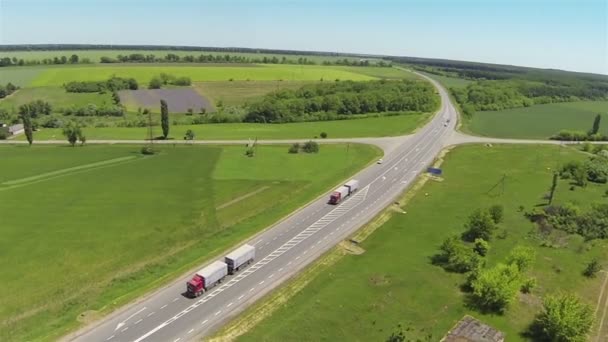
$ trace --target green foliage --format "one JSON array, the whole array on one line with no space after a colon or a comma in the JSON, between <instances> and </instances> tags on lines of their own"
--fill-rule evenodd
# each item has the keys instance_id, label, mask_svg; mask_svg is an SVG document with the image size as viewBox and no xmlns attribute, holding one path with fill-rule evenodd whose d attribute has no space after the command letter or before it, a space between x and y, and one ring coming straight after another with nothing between
<instances>
[{"instance_id":1,"label":"green foliage","mask_svg":"<svg viewBox=\"0 0 608 342\"><path fill-rule=\"evenodd\" d=\"M537 285L537 279L533 277L526 279L523 283L521 287L521 292L524 293L531 293L531 292Z\"/></svg>"},{"instance_id":2,"label":"green foliage","mask_svg":"<svg viewBox=\"0 0 608 342\"><path fill-rule=\"evenodd\" d=\"M489 250L490 250L490 246L488 242L487 241L480 238L474 240L474 251L481 256L486 256Z\"/></svg>"},{"instance_id":3,"label":"green foliage","mask_svg":"<svg viewBox=\"0 0 608 342\"><path fill-rule=\"evenodd\" d=\"M36 118L40 115L49 115L52 110L50 103L40 100L37 100L21 105L18 110L20 115L24 115L26 113L32 118Z\"/></svg>"},{"instance_id":4,"label":"green foliage","mask_svg":"<svg viewBox=\"0 0 608 342\"><path fill-rule=\"evenodd\" d=\"M597 259L592 259L587 265L584 271L583 270L583 275L589 278L595 278L601 269L601 265Z\"/></svg>"},{"instance_id":5,"label":"green foliage","mask_svg":"<svg viewBox=\"0 0 608 342\"><path fill-rule=\"evenodd\" d=\"M598 133L600 128L601 119L601 115L599 114L598 113L594 119L593 125L591 130L589 133L589 135L594 135Z\"/></svg>"},{"instance_id":6,"label":"green foliage","mask_svg":"<svg viewBox=\"0 0 608 342\"><path fill-rule=\"evenodd\" d=\"M465 225L466 230L463 234L463 238L467 241L471 241L472 243L476 239L480 238L487 241L491 240L493 232L497 229L497 227L491 215L488 210L478 209L471 214L468 219L467 223Z\"/></svg>"},{"instance_id":7,"label":"green foliage","mask_svg":"<svg viewBox=\"0 0 608 342\"><path fill-rule=\"evenodd\" d=\"M194 130L188 129L185 134L184 136L184 140L188 140L190 141L194 140L195 136Z\"/></svg>"},{"instance_id":8,"label":"green foliage","mask_svg":"<svg viewBox=\"0 0 608 342\"><path fill-rule=\"evenodd\" d=\"M460 273L465 273L479 269L483 264L482 258L470 248L463 243L456 235L445 240L440 247L440 252L432 258L433 264L438 265L445 269L446 271Z\"/></svg>"},{"instance_id":9,"label":"green foliage","mask_svg":"<svg viewBox=\"0 0 608 342\"><path fill-rule=\"evenodd\" d=\"M67 116L76 116L80 117L91 116L106 116L117 117L124 116L125 112L124 108L119 105L103 105L99 106L94 104L89 104L85 106L73 106L63 109L63 114Z\"/></svg>"},{"instance_id":10,"label":"green foliage","mask_svg":"<svg viewBox=\"0 0 608 342\"><path fill-rule=\"evenodd\" d=\"M314 141L308 141L302 145L302 151L306 153L318 153L319 151L319 144Z\"/></svg>"},{"instance_id":11,"label":"green foliage","mask_svg":"<svg viewBox=\"0 0 608 342\"><path fill-rule=\"evenodd\" d=\"M33 141L33 125L31 119L31 115L29 110L20 111L20 115L22 122L24 126L24 132L27 140L30 146L32 145Z\"/></svg>"},{"instance_id":12,"label":"green foliage","mask_svg":"<svg viewBox=\"0 0 608 342\"><path fill-rule=\"evenodd\" d=\"M594 204L588 212L583 212L574 204L568 203L562 206L551 206L544 208L542 212L537 212L527 216L541 227L547 226L551 228L561 230L571 234L579 234L588 240L597 239L608 239L608 204L604 203L598 204Z\"/></svg>"},{"instance_id":13,"label":"green foliage","mask_svg":"<svg viewBox=\"0 0 608 342\"><path fill-rule=\"evenodd\" d=\"M556 172L554 172L552 178L552 182L549 193L549 199L548 197L549 203L550 204L552 204L554 198L555 192L557 188L558 182L558 173Z\"/></svg>"},{"instance_id":14,"label":"green foliage","mask_svg":"<svg viewBox=\"0 0 608 342\"><path fill-rule=\"evenodd\" d=\"M321 132L320 135L321 138L324 139L328 137L326 136L328 136L326 132Z\"/></svg>"},{"instance_id":15,"label":"green foliage","mask_svg":"<svg viewBox=\"0 0 608 342\"><path fill-rule=\"evenodd\" d=\"M144 146L143 146L140 151L141 151L141 154L146 155L154 155L156 152L153 148L152 146L148 145Z\"/></svg>"},{"instance_id":16,"label":"green foliage","mask_svg":"<svg viewBox=\"0 0 608 342\"><path fill-rule=\"evenodd\" d=\"M0 99L10 95L20 88L19 87L12 84L13 83L8 82L6 86L4 86L0 85Z\"/></svg>"},{"instance_id":17,"label":"green foliage","mask_svg":"<svg viewBox=\"0 0 608 342\"><path fill-rule=\"evenodd\" d=\"M169 133L169 119L168 106L166 101L161 99L160 101L161 109L161 125L164 139L165 138L166 139Z\"/></svg>"},{"instance_id":18,"label":"green foliage","mask_svg":"<svg viewBox=\"0 0 608 342\"><path fill-rule=\"evenodd\" d=\"M492 205L488 210L489 213L493 220L495 224L498 224L502 222L504 214L504 207L501 205L496 204L498 205Z\"/></svg>"},{"instance_id":19,"label":"green foliage","mask_svg":"<svg viewBox=\"0 0 608 342\"><path fill-rule=\"evenodd\" d=\"M95 82L97 81L84 81L80 82L76 81L69 82L63 86L67 92L78 93L86 93L103 92L107 91L111 92L128 89L129 90L134 90L138 89L138 85L137 81L133 78L124 78L112 76L112 77L105 81Z\"/></svg>"},{"instance_id":20,"label":"green foliage","mask_svg":"<svg viewBox=\"0 0 608 342\"><path fill-rule=\"evenodd\" d=\"M537 316L535 324L540 337L549 341L560 342L583 342L587 341L588 335L591 331L594 321L594 316L592 308L588 305L583 303L580 298L573 294L559 294L549 296L544 300L542 312Z\"/></svg>"},{"instance_id":21,"label":"green foliage","mask_svg":"<svg viewBox=\"0 0 608 342\"><path fill-rule=\"evenodd\" d=\"M75 146L76 142L78 141L80 137L83 137L83 135L81 127L76 123L72 121L70 121L63 129L63 134L67 139L71 146Z\"/></svg>"},{"instance_id":22,"label":"green foliage","mask_svg":"<svg viewBox=\"0 0 608 342\"><path fill-rule=\"evenodd\" d=\"M526 272L530 268L536 257L535 251L532 247L516 246L510 253L507 258L507 264L512 265L516 265L520 272Z\"/></svg>"},{"instance_id":23,"label":"green foliage","mask_svg":"<svg viewBox=\"0 0 608 342\"><path fill-rule=\"evenodd\" d=\"M151 89L160 89L162 85L163 84L161 79L158 77L154 77L149 81L148 88Z\"/></svg>"},{"instance_id":24,"label":"green foliage","mask_svg":"<svg viewBox=\"0 0 608 342\"><path fill-rule=\"evenodd\" d=\"M331 120L350 117L360 114L406 111L423 112L433 112L440 102L429 82L409 80L393 81L380 80L382 81L358 82L347 81L330 83L326 82L306 85L297 90L285 89L269 94L260 101L250 105L243 121L250 122L273 123L324 120Z\"/></svg>"},{"instance_id":25,"label":"green foliage","mask_svg":"<svg viewBox=\"0 0 608 342\"><path fill-rule=\"evenodd\" d=\"M476 306L482 310L501 313L505 311L515 298L521 287L522 280L520 271L515 264L506 264L499 263L495 267L479 271L476 279L471 282L471 286L473 290L472 295L473 300Z\"/></svg>"},{"instance_id":26,"label":"green foliage","mask_svg":"<svg viewBox=\"0 0 608 342\"><path fill-rule=\"evenodd\" d=\"M288 150L288 153L292 154L296 154L299 153L300 149L300 144L296 142L291 145Z\"/></svg>"},{"instance_id":27,"label":"green foliage","mask_svg":"<svg viewBox=\"0 0 608 342\"><path fill-rule=\"evenodd\" d=\"M592 157L585 162L584 167L587 175L587 179L592 182L597 183L608 183L608 158L598 156L596 157Z\"/></svg>"}]
</instances>

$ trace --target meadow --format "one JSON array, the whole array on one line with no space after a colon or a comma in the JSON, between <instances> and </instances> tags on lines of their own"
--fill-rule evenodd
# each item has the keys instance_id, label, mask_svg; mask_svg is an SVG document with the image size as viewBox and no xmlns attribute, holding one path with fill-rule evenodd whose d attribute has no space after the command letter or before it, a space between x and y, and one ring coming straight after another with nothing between
<instances>
[{"instance_id":1,"label":"meadow","mask_svg":"<svg viewBox=\"0 0 608 342\"><path fill-rule=\"evenodd\" d=\"M267 309L284 299L280 296L293 290L293 297L287 302L275 305L276 311L240 337L237 341L284 341L297 340L320 341L348 340L355 341L385 341L401 325L408 339L438 341L464 314L469 314L506 333L506 341L527 341L523 334L539 309L542 296L561 290L575 292L595 308L604 276L589 280L581 274L587 262L596 256L604 265L608 260L607 243L603 241L584 242L579 236L569 236L566 247L557 248L541 247L531 232L536 229L518 208L521 204L527 211L544 202L542 198L551 183L552 172L559 163L587 157L573 149L550 146L475 146L457 147L445 157L443 181L428 181L414 194L403 198L401 210L387 209L388 220L357 246L364 250L361 255L343 254L337 247L281 289L247 310L239 321L227 324L226 329L218 334L238 331L238 325L260 313L261 308ZM493 238L487 259L490 266L504 259L511 249L518 245L531 246L538 253L529 275L537 278L538 286L528 295L520 295L504 315L483 314L467 307L459 286L465 282L465 275L446 272L430 260L446 237L464 232L463 225L471 211L499 203L505 207L504 222L499 226L506 231L506 238ZM575 202L586 209L593 203L605 201L606 185L593 184L571 191L568 182L559 180L555 203Z\"/></svg>"},{"instance_id":2,"label":"meadow","mask_svg":"<svg viewBox=\"0 0 608 342\"><path fill-rule=\"evenodd\" d=\"M447 89L452 88L464 88L468 85L474 82L474 81L469 80L461 78L444 76L445 75L439 75L417 71L437 81L441 84Z\"/></svg>"},{"instance_id":3,"label":"meadow","mask_svg":"<svg viewBox=\"0 0 608 342\"><path fill-rule=\"evenodd\" d=\"M312 81L281 81L276 80L272 81L222 81L200 82L193 84L194 88L202 95L211 100L212 104L216 104L220 101L227 106L239 106L254 101L260 97L265 95L271 92L283 89L297 89L306 84L310 84Z\"/></svg>"},{"instance_id":4,"label":"meadow","mask_svg":"<svg viewBox=\"0 0 608 342\"><path fill-rule=\"evenodd\" d=\"M430 114L419 114L414 113L399 115L345 120L276 124L236 123L191 125L170 125L169 139L182 140L187 130L190 129L194 131L196 140L218 140L261 139L302 139L319 137L321 132L327 133L329 138L345 138L395 136L411 133L430 119ZM148 139L148 129L144 127L85 127L83 131L88 140L109 140L113 139L136 140ZM34 140L63 140L62 129L42 128L34 134ZM159 136L161 132L160 127L153 127L154 136ZM16 140L25 140L24 135L18 135Z\"/></svg>"},{"instance_id":5,"label":"meadow","mask_svg":"<svg viewBox=\"0 0 608 342\"><path fill-rule=\"evenodd\" d=\"M36 87L34 88L23 88L6 98L0 101L0 109L5 109L9 111L17 111L19 106L37 100L42 100L50 103L54 109L65 108L73 106L83 107L89 104L94 104L98 106L107 105L114 105L110 93L101 94L97 93L69 93L60 87Z\"/></svg>"},{"instance_id":6,"label":"meadow","mask_svg":"<svg viewBox=\"0 0 608 342\"><path fill-rule=\"evenodd\" d=\"M586 132L591 129L595 115L602 113L602 123L599 133L608 134L608 114L606 110L608 106L608 101L579 101L571 102L536 105L529 107L519 108L497 111L486 111L476 112L470 120L465 121L465 130L477 135L507 138L547 139L561 130L578 130Z\"/></svg>"},{"instance_id":7,"label":"meadow","mask_svg":"<svg viewBox=\"0 0 608 342\"><path fill-rule=\"evenodd\" d=\"M244 157L244 147L163 146L158 155L143 157L136 146L89 146L81 147L53 146L0 146L1 155L11 162L4 165L0 178L0 215L3 219L0 228L0 303L0 341L54 340L85 321L106 313L154 288L159 287L204 261L213 257L303 205L382 154L377 148L352 143L347 155L353 168L344 169L345 144L322 146L319 154L287 154L287 146L259 146L255 158ZM241 201L230 202L263 187L267 189Z\"/></svg>"}]
</instances>

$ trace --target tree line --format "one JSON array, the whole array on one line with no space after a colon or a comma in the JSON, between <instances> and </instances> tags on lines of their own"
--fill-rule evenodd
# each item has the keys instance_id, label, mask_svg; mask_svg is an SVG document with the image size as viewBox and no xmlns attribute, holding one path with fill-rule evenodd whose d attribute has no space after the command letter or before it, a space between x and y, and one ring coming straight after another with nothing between
<instances>
[{"instance_id":1,"label":"tree line","mask_svg":"<svg viewBox=\"0 0 608 342\"><path fill-rule=\"evenodd\" d=\"M277 123L351 118L355 115L371 113L408 112L430 112L436 109L439 104L439 100L435 93L434 89L428 82L408 80L395 81L379 80L381 81L357 82L350 81L334 82L323 82L316 84L306 85L297 90L286 89L277 91L265 96L261 101L249 105L243 121L249 122Z\"/></svg>"},{"instance_id":2,"label":"tree line","mask_svg":"<svg viewBox=\"0 0 608 342\"><path fill-rule=\"evenodd\" d=\"M137 82L134 78L123 78L114 76L109 79L105 81L74 81L64 84L64 89L65 88L67 92L78 93L83 93L104 92L109 91L113 92L126 89L131 90L137 90L139 86Z\"/></svg>"},{"instance_id":3,"label":"tree line","mask_svg":"<svg viewBox=\"0 0 608 342\"><path fill-rule=\"evenodd\" d=\"M160 89L164 85L187 86L191 86L191 79L188 77L178 77L164 73L162 73L158 76L156 76L151 79L148 86L149 89Z\"/></svg>"},{"instance_id":4,"label":"tree line","mask_svg":"<svg viewBox=\"0 0 608 342\"><path fill-rule=\"evenodd\" d=\"M35 59L31 59L27 60L22 58L12 57L13 58L5 57L0 58L0 67L17 66L45 65L51 65L74 64L90 64L93 62L88 58L80 58L77 54L73 54L70 56L56 56L52 58Z\"/></svg>"},{"instance_id":5,"label":"tree line","mask_svg":"<svg viewBox=\"0 0 608 342\"><path fill-rule=\"evenodd\" d=\"M6 84L6 86L0 85L0 99L5 98L5 97L10 95L20 88L19 87L9 82L9 83Z\"/></svg>"}]
</instances>

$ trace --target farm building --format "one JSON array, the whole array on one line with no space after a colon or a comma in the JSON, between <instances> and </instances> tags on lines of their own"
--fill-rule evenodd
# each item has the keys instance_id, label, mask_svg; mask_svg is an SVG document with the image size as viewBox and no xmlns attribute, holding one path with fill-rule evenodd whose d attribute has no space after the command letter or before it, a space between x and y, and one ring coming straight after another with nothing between
<instances>
[{"instance_id":1,"label":"farm building","mask_svg":"<svg viewBox=\"0 0 608 342\"><path fill-rule=\"evenodd\" d=\"M441 339L441 342L505 342L505 335L504 333L493 328L470 316L466 315Z\"/></svg>"},{"instance_id":2,"label":"farm building","mask_svg":"<svg viewBox=\"0 0 608 342\"><path fill-rule=\"evenodd\" d=\"M8 132L10 136L20 134L24 132L24 128L23 124L16 124L8 127Z\"/></svg>"}]
</instances>

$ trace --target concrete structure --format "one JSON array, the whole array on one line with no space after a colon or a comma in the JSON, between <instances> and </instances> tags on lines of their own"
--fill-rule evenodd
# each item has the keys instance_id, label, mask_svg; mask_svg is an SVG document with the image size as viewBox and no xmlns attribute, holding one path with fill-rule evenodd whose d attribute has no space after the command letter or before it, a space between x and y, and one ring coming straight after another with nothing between
<instances>
[{"instance_id":1,"label":"concrete structure","mask_svg":"<svg viewBox=\"0 0 608 342\"><path fill-rule=\"evenodd\" d=\"M9 126L8 129L9 136L12 136L24 133L24 128L23 124L14 124L16 125Z\"/></svg>"},{"instance_id":2,"label":"concrete structure","mask_svg":"<svg viewBox=\"0 0 608 342\"><path fill-rule=\"evenodd\" d=\"M505 342L505 335L504 333L493 328L466 314L441 340L441 342Z\"/></svg>"}]
</instances>

